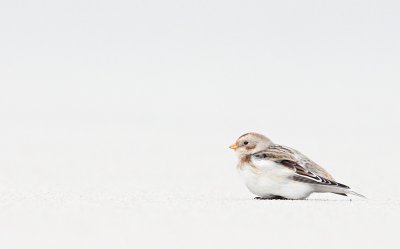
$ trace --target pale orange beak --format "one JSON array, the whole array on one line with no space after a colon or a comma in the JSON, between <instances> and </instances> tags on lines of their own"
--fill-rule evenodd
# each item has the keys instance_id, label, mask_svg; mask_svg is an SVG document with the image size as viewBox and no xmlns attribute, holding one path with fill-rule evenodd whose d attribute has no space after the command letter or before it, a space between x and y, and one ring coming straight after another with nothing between
<instances>
[{"instance_id":1,"label":"pale orange beak","mask_svg":"<svg viewBox=\"0 0 400 249\"><path fill-rule=\"evenodd\" d=\"M239 147L237 144L237 143L230 145L229 148L235 150Z\"/></svg>"}]
</instances>

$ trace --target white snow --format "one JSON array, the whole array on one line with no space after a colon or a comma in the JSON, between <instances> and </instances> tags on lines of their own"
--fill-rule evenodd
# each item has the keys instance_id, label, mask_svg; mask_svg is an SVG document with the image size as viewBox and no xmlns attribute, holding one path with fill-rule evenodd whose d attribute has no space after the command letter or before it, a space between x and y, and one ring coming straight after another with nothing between
<instances>
[{"instance_id":1,"label":"white snow","mask_svg":"<svg viewBox=\"0 0 400 249\"><path fill-rule=\"evenodd\" d=\"M397 225L400 220L399 201L394 199L380 200L349 200L344 198L326 199L323 195L307 201L264 201L252 200L250 195L213 191L194 194L174 192L127 192L123 194L97 193L73 194L56 194L48 192L29 194L2 192L1 207L1 240L4 248L227 248L259 247L290 248L297 247L318 248L322 245L326 248L373 248L390 246L396 243Z\"/></svg>"}]
</instances>

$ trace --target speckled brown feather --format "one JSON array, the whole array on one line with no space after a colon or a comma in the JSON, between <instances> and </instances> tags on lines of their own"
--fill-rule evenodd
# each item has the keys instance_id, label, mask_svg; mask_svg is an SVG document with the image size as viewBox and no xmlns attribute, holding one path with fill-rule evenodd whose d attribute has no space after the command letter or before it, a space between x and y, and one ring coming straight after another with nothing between
<instances>
[{"instance_id":1,"label":"speckled brown feather","mask_svg":"<svg viewBox=\"0 0 400 249\"><path fill-rule=\"evenodd\" d=\"M295 167L295 165L301 166L296 168L297 171L304 171L304 169L322 177L326 179L334 181L334 179L327 171L317 164L299 152L291 148L279 145L273 144L262 152L265 156L267 158L274 161L283 161L292 162L296 163L290 166L288 162L286 166Z\"/></svg>"},{"instance_id":2,"label":"speckled brown feather","mask_svg":"<svg viewBox=\"0 0 400 249\"><path fill-rule=\"evenodd\" d=\"M255 174L256 173L260 173L260 170L255 166L251 160L251 155L246 155L242 157L241 156L240 161L238 166L241 170L244 167L249 165Z\"/></svg>"},{"instance_id":3,"label":"speckled brown feather","mask_svg":"<svg viewBox=\"0 0 400 249\"><path fill-rule=\"evenodd\" d=\"M262 138L260 139L265 139L269 140L268 138L261 134L253 132L249 132L249 133L244 134L239 137L238 140L242 138L243 137L250 135L254 136L255 137Z\"/></svg>"}]
</instances>

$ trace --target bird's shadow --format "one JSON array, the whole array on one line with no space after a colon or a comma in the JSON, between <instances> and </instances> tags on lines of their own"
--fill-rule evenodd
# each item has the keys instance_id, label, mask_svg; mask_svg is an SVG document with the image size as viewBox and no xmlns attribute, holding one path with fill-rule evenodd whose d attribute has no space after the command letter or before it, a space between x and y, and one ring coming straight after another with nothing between
<instances>
[{"instance_id":1,"label":"bird's shadow","mask_svg":"<svg viewBox=\"0 0 400 249\"><path fill-rule=\"evenodd\" d=\"M259 203L268 202L293 202L352 202L356 201L356 200L350 199L326 199L322 198L306 199L300 199L302 200L294 199L268 199L242 198L231 198L227 199L222 199L226 201L228 200L233 201L244 201L261 202ZM357 200L357 201L361 201L359 200Z\"/></svg>"}]
</instances>

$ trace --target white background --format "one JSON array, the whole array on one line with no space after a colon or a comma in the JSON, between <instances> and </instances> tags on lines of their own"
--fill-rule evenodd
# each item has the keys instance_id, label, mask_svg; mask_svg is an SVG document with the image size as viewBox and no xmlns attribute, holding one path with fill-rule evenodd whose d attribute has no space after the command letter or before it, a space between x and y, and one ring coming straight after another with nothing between
<instances>
[{"instance_id":1,"label":"white background","mask_svg":"<svg viewBox=\"0 0 400 249\"><path fill-rule=\"evenodd\" d=\"M396 247L400 217L399 162L400 18L398 1L145 1L90 1L86 0L54 1L22 1L0 0L0 244L2 248L224 248L286 248L357 248ZM227 147L239 136L248 131L256 131L267 135L275 142L296 148L329 170L336 179L368 197L367 201L330 195L314 195L309 201L255 201L242 183L235 169L236 157Z\"/></svg>"}]
</instances>

